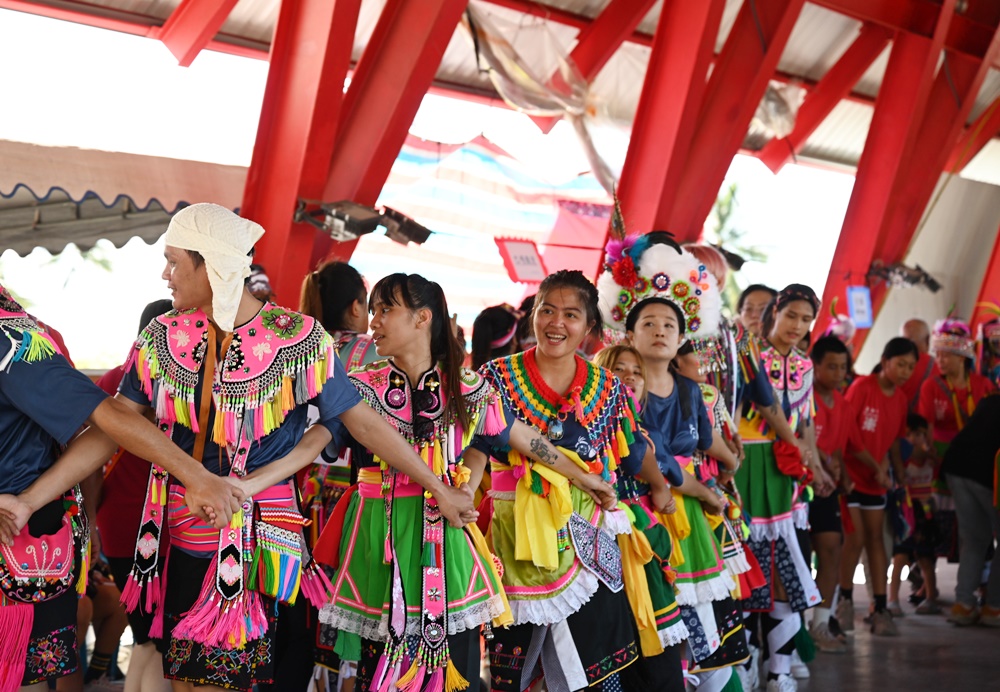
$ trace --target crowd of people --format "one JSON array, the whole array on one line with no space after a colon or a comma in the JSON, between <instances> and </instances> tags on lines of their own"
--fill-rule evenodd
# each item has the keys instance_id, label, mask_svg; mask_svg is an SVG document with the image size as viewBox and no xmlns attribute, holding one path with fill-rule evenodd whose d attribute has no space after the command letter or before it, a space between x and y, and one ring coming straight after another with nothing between
<instances>
[{"instance_id":1,"label":"crowd of people","mask_svg":"<svg viewBox=\"0 0 1000 692\"><path fill-rule=\"evenodd\" d=\"M943 616L934 568L939 557L959 561L957 593L947 616L956 626L1000 626L998 469L1000 330L988 323L978 342L967 324L950 315L934 326L912 319L886 344L872 374L854 373L850 322L838 318L822 336L809 334L822 303L808 285L748 286L728 317L721 293L728 270L724 255L710 245L679 245L665 232L626 236L616 222L597 282L577 271L557 271L521 306L489 306L475 319L468 353L440 285L417 274L391 274L370 287L349 263L328 262L304 278L298 312L276 305L252 250L265 229L214 204L195 204L174 215L166 233L164 278L173 298L148 305L129 354L95 384L73 367L57 333L31 316L0 286L0 690L233 690L462 691L683 690L792 692L822 656L850 651L850 633L863 623L873 636L898 636L902 574L909 576L914 616ZM125 682L112 680L114 654L127 624L134 642ZM855 572L863 564L871 596L869 612L854 611ZM79 646L92 620L95 634L84 673Z\"/></svg>"}]
</instances>

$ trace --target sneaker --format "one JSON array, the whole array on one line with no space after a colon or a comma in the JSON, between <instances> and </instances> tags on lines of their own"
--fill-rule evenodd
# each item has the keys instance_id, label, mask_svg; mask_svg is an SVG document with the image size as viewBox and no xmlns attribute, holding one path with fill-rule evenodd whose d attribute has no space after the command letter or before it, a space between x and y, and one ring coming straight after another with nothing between
<instances>
[{"instance_id":1,"label":"sneaker","mask_svg":"<svg viewBox=\"0 0 1000 692\"><path fill-rule=\"evenodd\" d=\"M818 650L825 653L829 653L838 654L846 652L846 645L837 637L832 633L828 623L816 623L809 630L810 635L814 641Z\"/></svg>"},{"instance_id":2,"label":"sneaker","mask_svg":"<svg viewBox=\"0 0 1000 692\"><path fill-rule=\"evenodd\" d=\"M961 603L955 603L952 607L948 616L947 620L958 626L966 626L974 624L979 618L979 614L976 608L967 606Z\"/></svg>"},{"instance_id":3,"label":"sneaker","mask_svg":"<svg viewBox=\"0 0 1000 692\"><path fill-rule=\"evenodd\" d=\"M810 672L808 667L802 660L797 650L791 653L791 666L790 670L792 677L798 680L807 680L810 676Z\"/></svg>"},{"instance_id":4,"label":"sneaker","mask_svg":"<svg viewBox=\"0 0 1000 692\"><path fill-rule=\"evenodd\" d=\"M848 638L847 635L841 627L839 621L836 617L831 616L828 625L830 633L840 641L846 643Z\"/></svg>"},{"instance_id":5,"label":"sneaker","mask_svg":"<svg viewBox=\"0 0 1000 692\"><path fill-rule=\"evenodd\" d=\"M916 613L920 615L934 615L941 614L942 610L935 600L926 599L920 603L915 610Z\"/></svg>"},{"instance_id":6,"label":"sneaker","mask_svg":"<svg viewBox=\"0 0 1000 692\"><path fill-rule=\"evenodd\" d=\"M835 615L843 631L848 633L854 631L854 605L852 600L842 599L838 602Z\"/></svg>"},{"instance_id":7,"label":"sneaker","mask_svg":"<svg viewBox=\"0 0 1000 692\"><path fill-rule=\"evenodd\" d=\"M793 676L785 674L781 674L775 679L768 680L766 687L766 692L797 692L798 688L798 684Z\"/></svg>"},{"instance_id":8,"label":"sneaker","mask_svg":"<svg viewBox=\"0 0 1000 692\"><path fill-rule=\"evenodd\" d=\"M755 689L756 685L751 683L751 673L748 662L747 664L738 664L734 666L735 670L740 682L742 690L745 692L751 692Z\"/></svg>"},{"instance_id":9,"label":"sneaker","mask_svg":"<svg viewBox=\"0 0 1000 692\"><path fill-rule=\"evenodd\" d=\"M871 634L878 636L898 636L898 631L891 614L887 611L877 611L871 615Z\"/></svg>"},{"instance_id":10,"label":"sneaker","mask_svg":"<svg viewBox=\"0 0 1000 692\"><path fill-rule=\"evenodd\" d=\"M903 617L904 613L898 601L891 601L887 603L887 609L895 618Z\"/></svg>"},{"instance_id":11,"label":"sneaker","mask_svg":"<svg viewBox=\"0 0 1000 692\"><path fill-rule=\"evenodd\" d=\"M1000 627L1000 608L994 608L984 605L981 610L979 621L980 624L989 627Z\"/></svg>"}]
</instances>

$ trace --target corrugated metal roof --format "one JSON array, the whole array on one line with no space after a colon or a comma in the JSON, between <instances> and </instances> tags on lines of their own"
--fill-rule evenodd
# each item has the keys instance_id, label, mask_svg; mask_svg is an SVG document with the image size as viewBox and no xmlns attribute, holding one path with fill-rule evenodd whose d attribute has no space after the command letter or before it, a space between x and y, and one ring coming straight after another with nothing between
<instances>
[{"instance_id":1,"label":"corrugated metal roof","mask_svg":"<svg viewBox=\"0 0 1000 692\"><path fill-rule=\"evenodd\" d=\"M821 79L857 36L861 22L806 2L779 63L779 71L810 83ZM628 42L619 49L591 85L596 111L625 124L634 118L650 49ZM864 143L872 108L859 103L844 103L834 109L809 140L804 155L839 164L856 164ZM552 44L541 38L544 32L559 46L569 51L574 47L579 29L534 15L487 3L481 5L502 24L505 35L529 61L544 61ZM280 0L238 0L217 38L221 42L267 47L273 32ZM101 0L85 3L68 0L39 0L38 4L77 9L81 11L129 17L133 22L161 25L179 4L179 0ZM437 74L438 81L491 94L492 88L486 75L480 71L464 28L456 28ZM354 42L353 57L359 60L387 0L363 0ZM585 17L596 17L611 0L546 0L534 3L543 9L547 7ZM853 93L869 99L876 97L890 55L888 47L859 80ZM969 120L976 118L1000 93L1000 74L991 69ZM721 50L744 1L727 0L715 48ZM650 36L655 31L663 0L657 0L637 30ZM745 144L748 149L757 149L763 142L760 133L751 131Z\"/></svg>"}]
</instances>

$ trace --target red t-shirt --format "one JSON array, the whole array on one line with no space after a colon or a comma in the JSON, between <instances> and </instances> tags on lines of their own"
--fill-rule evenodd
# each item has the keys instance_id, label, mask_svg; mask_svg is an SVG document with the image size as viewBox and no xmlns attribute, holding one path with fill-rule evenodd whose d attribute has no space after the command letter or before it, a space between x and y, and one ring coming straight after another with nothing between
<instances>
[{"instance_id":1,"label":"red t-shirt","mask_svg":"<svg viewBox=\"0 0 1000 692\"><path fill-rule=\"evenodd\" d=\"M104 477L101 502L97 510L96 522L101 538L103 553L108 557L133 557L140 523L151 463L121 449L120 456ZM95 383L110 395L114 395L124 374L123 368L119 366L110 370Z\"/></svg>"},{"instance_id":2,"label":"red t-shirt","mask_svg":"<svg viewBox=\"0 0 1000 692\"><path fill-rule=\"evenodd\" d=\"M816 410L815 427L817 448L826 455L831 455L837 451L845 451L849 439L853 442L858 442L856 418L853 407L839 391L832 390L833 406L829 408L819 394L814 391L814 397Z\"/></svg>"},{"instance_id":3,"label":"red t-shirt","mask_svg":"<svg viewBox=\"0 0 1000 692\"><path fill-rule=\"evenodd\" d=\"M893 442L905 435L908 404L905 394L898 386L892 396L886 396L879 385L877 375L869 375L855 380L846 394L846 399L852 406L858 430L857 434L859 439L851 444L845 457L845 466L858 492L880 496L886 491L876 480L875 472L856 457L851 451L859 443L880 463L884 460Z\"/></svg>"},{"instance_id":4,"label":"red t-shirt","mask_svg":"<svg viewBox=\"0 0 1000 692\"><path fill-rule=\"evenodd\" d=\"M970 375L970 387L954 390L954 399L944 376L935 375L927 379L921 387L917 410L933 427L934 442L950 443L964 423L971 415L979 401L986 396L995 391L995 387L990 379L973 371ZM963 422L959 427L959 417Z\"/></svg>"},{"instance_id":5,"label":"red t-shirt","mask_svg":"<svg viewBox=\"0 0 1000 692\"><path fill-rule=\"evenodd\" d=\"M909 409L916 410L922 384L934 374L937 372L936 364L930 354L926 353L922 353L919 357L916 365L911 376L904 385L899 388L903 390L906 397Z\"/></svg>"}]
</instances>

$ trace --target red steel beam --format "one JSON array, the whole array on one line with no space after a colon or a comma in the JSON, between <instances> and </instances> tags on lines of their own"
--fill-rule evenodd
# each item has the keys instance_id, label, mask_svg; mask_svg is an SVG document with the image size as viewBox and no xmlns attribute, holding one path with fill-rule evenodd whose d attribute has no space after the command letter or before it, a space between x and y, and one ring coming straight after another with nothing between
<instances>
[{"instance_id":1,"label":"red steel beam","mask_svg":"<svg viewBox=\"0 0 1000 692\"><path fill-rule=\"evenodd\" d=\"M743 142L751 119L773 73L804 4L804 0L757 0L742 5L725 45L711 75L687 163L672 204L666 200L661 205L656 220L657 227L672 231L679 241L693 241L698 239L732 160Z\"/></svg>"},{"instance_id":2,"label":"red steel beam","mask_svg":"<svg viewBox=\"0 0 1000 692\"><path fill-rule=\"evenodd\" d=\"M695 3L668 3L661 14L632 131L618 192L626 225L629 231L642 233L654 230L658 211L665 198L668 204L672 199L668 193L675 191L686 162L705 92L708 72L725 4L724 0Z\"/></svg>"},{"instance_id":3,"label":"red steel beam","mask_svg":"<svg viewBox=\"0 0 1000 692\"><path fill-rule=\"evenodd\" d=\"M570 58L587 82L592 82L625 40L631 35L656 0L611 0L598 17L584 26L577 35L577 44L571 53ZM554 117L534 117L534 121L545 134L560 120Z\"/></svg>"},{"instance_id":4,"label":"red steel beam","mask_svg":"<svg viewBox=\"0 0 1000 692\"><path fill-rule=\"evenodd\" d=\"M182 0L164 24L155 34L177 59L179 64L184 67L190 66L201 50L207 47L209 43L219 31L238 0Z\"/></svg>"},{"instance_id":5,"label":"red steel beam","mask_svg":"<svg viewBox=\"0 0 1000 692\"><path fill-rule=\"evenodd\" d=\"M946 163L945 170L954 173L960 173L968 163L972 161L985 146L991 140L1000 132L1000 96L992 102L962 134L953 149Z\"/></svg>"},{"instance_id":6,"label":"red steel beam","mask_svg":"<svg viewBox=\"0 0 1000 692\"><path fill-rule=\"evenodd\" d=\"M828 306L836 299L846 305L846 287L865 283L868 270L874 257L878 236L896 200L894 194L900 178L906 175L905 166L908 153L915 141L931 90L935 72L956 0L945 0L946 4L933 39L927 39L913 34L899 33L895 36L888 64L877 99L865 146L859 162L854 186L824 291L823 303ZM818 317L812 333L822 334L831 317L824 309ZM865 330L859 330L854 341L859 349L865 337Z\"/></svg>"},{"instance_id":7,"label":"red steel beam","mask_svg":"<svg viewBox=\"0 0 1000 692\"><path fill-rule=\"evenodd\" d=\"M241 213L264 226L267 232L258 245L258 260L266 266L276 294L286 304L296 304L300 280L310 269L310 256L317 231L311 226L293 223L297 199L319 199L326 181L334 146L355 29L362 0L299 0L282 3L272 44L272 51L261 116L251 164L248 172Z\"/></svg>"},{"instance_id":8,"label":"red steel beam","mask_svg":"<svg viewBox=\"0 0 1000 692\"><path fill-rule=\"evenodd\" d=\"M971 316L970 325L975 329L977 325L994 319L994 315L982 307L982 303L1000 303L1000 230L997 236L992 249L992 253L978 294L978 299Z\"/></svg>"},{"instance_id":9,"label":"red steel beam","mask_svg":"<svg viewBox=\"0 0 1000 692\"><path fill-rule=\"evenodd\" d=\"M862 27L857 38L806 97L797 115L793 131L785 138L771 140L756 156L776 174L792 156L800 152L810 136L836 106L847 95L869 67L887 46L893 34L879 25L867 24Z\"/></svg>"},{"instance_id":10,"label":"red steel beam","mask_svg":"<svg viewBox=\"0 0 1000 692\"><path fill-rule=\"evenodd\" d=\"M346 96L333 157L321 199L328 201L351 199L362 204L374 205L404 141L422 98L430 86L451 38L466 7L467 0L389 0L359 62ZM349 257L357 243L335 243L327 237L317 237L311 259L318 261L334 253L339 258Z\"/></svg>"}]
</instances>

